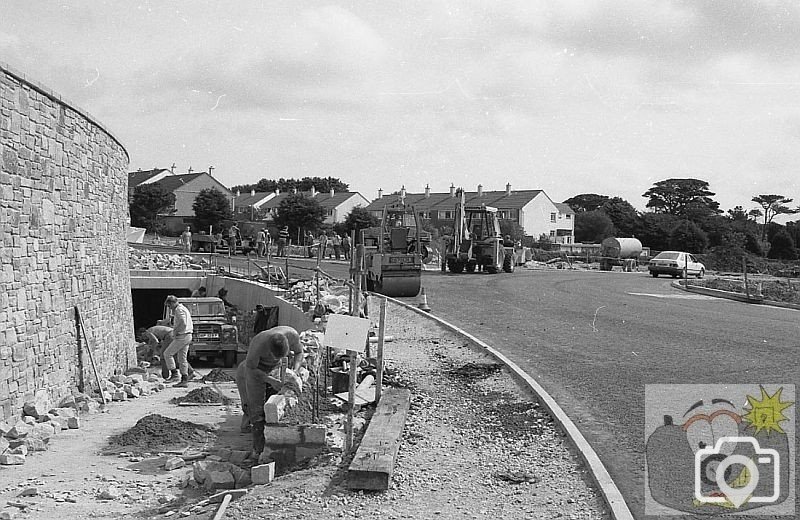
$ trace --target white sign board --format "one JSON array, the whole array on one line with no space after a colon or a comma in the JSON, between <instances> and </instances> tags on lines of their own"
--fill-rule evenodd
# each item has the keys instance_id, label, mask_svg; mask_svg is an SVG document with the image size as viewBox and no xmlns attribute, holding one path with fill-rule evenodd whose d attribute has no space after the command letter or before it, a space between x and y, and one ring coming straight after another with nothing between
<instances>
[{"instance_id":1,"label":"white sign board","mask_svg":"<svg viewBox=\"0 0 800 520\"><path fill-rule=\"evenodd\" d=\"M371 327L371 323L369 319L337 314L330 314L327 319L327 323L325 331L325 346L337 349L356 351L360 353L364 353L366 345L368 334Z\"/></svg>"}]
</instances>

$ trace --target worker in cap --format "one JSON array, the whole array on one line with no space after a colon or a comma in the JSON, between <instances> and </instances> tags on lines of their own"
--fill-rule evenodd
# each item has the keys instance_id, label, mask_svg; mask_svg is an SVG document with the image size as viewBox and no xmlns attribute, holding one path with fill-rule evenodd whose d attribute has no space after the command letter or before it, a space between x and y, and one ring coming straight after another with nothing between
<instances>
[{"instance_id":1,"label":"worker in cap","mask_svg":"<svg viewBox=\"0 0 800 520\"><path fill-rule=\"evenodd\" d=\"M246 358L237 368L236 381L244 414L241 425L242 432L252 427L253 451L257 458L265 448L264 429L266 422L264 406L269 397L278 393L283 385L280 379L269 374L279 368L284 358L292 354L293 358L291 367L296 373L304 361L303 351L298 332L294 328L287 326L277 326L259 333L253 337L250 342Z\"/></svg>"}]
</instances>

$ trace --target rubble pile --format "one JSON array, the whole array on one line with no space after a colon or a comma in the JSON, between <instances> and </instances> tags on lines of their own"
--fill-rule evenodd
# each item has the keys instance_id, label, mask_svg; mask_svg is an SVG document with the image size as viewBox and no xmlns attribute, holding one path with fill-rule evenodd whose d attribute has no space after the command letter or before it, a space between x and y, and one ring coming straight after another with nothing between
<instances>
[{"instance_id":1,"label":"rubble pile","mask_svg":"<svg viewBox=\"0 0 800 520\"><path fill-rule=\"evenodd\" d=\"M115 401L125 401L131 398L136 398L149 395L153 392L157 392L162 390L166 387L161 377L155 374L132 373L128 375L115 375L106 380L101 381L102 392L106 402Z\"/></svg>"},{"instance_id":2,"label":"rubble pile","mask_svg":"<svg viewBox=\"0 0 800 520\"><path fill-rule=\"evenodd\" d=\"M236 379L224 370L220 368L213 368L207 375L202 378L202 382L206 383L213 382L234 382Z\"/></svg>"},{"instance_id":3,"label":"rubble pile","mask_svg":"<svg viewBox=\"0 0 800 520\"><path fill-rule=\"evenodd\" d=\"M150 250L143 250L129 247L129 268L133 270L203 270L212 268L211 264L205 259L197 259L190 255L180 254L168 254Z\"/></svg>"},{"instance_id":4,"label":"rubble pile","mask_svg":"<svg viewBox=\"0 0 800 520\"><path fill-rule=\"evenodd\" d=\"M229 404L232 400L207 386L203 386L192 390L184 396L173 400L178 404L186 403L193 404Z\"/></svg>"},{"instance_id":5,"label":"rubble pile","mask_svg":"<svg viewBox=\"0 0 800 520\"><path fill-rule=\"evenodd\" d=\"M321 279L319 285L319 299L317 295L317 288L315 280L300 280L282 295L283 298L302 310L311 314L315 312L314 308L318 300L325 313L346 314L349 310L349 287L343 283L325 279Z\"/></svg>"},{"instance_id":6,"label":"rubble pile","mask_svg":"<svg viewBox=\"0 0 800 520\"><path fill-rule=\"evenodd\" d=\"M87 395L80 393L63 399L56 408L48 408L43 402L29 401L24 404L22 418L13 424L7 423L0 423L0 465L19 465L24 464L28 454L37 451L46 451L51 438L63 430L80 428L80 421L79 414L96 412L100 406L94 399Z\"/></svg>"},{"instance_id":7,"label":"rubble pile","mask_svg":"<svg viewBox=\"0 0 800 520\"><path fill-rule=\"evenodd\" d=\"M156 414L151 414L142 418L132 427L124 433L111 437L109 441L111 445L123 447L129 450L153 453L163 452L176 447L185 448L187 443L196 442L205 442L210 434L210 427L186 421L166 417Z\"/></svg>"}]
</instances>

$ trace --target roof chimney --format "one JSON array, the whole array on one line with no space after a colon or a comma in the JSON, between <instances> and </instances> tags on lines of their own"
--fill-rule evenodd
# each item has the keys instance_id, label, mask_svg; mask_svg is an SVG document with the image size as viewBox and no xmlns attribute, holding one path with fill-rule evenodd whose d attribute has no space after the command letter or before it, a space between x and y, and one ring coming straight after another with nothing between
<instances>
[{"instance_id":1,"label":"roof chimney","mask_svg":"<svg viewBox=\"0 0 800 520\"><path fill-rule=\"evenodd\" d=\"M381 199L383 195L383 191L380 187L378 190L378 199Z\"/></svg>"},{"instance_id":2,"label":"roof chimney","mask_svg":"<svg viewBox=\"0 0 800 520\"><path fill-rule=\"evenodd\" d=\"M482 184L478 184L477 189L477 195L478 197L482 197L483 195Z\"/></svg>"},{"instance_id":3,"label":"roof chimney","mask_svg":"<svg viewBox=\"0 0 800 520\"><path fill-rule=\"evenodd\" d=\"M334 197L335 192L334 188L330 188L330 196L331 198Z\"/></svg>"},{"instance_id":4,"label":"roof chimney","mask_svg":"<svg viewBox=\"0 0 800 520\"><path fill-rule=\"evenodd\" d=\"M236 192L236 197L240 197L241 196L241 192L242 191L238 190Z\"/></svg>"},{"instance_id":5,"label":"roof chimney","mask_svg":"<svg viewBox=\"0 0 800 520\"><path fill-rule=\"evenodd\" d=\"M251 189L251 197L255 197L256 192L255 189Z\"/></svg>"},{"instance_id":6,"label":"roof chimney","mask_svg":"<svg viewBox=\"0 0 800 520\"><path fill-rule=\"evenodd\" d=\"M454 184L451 183L450 190L450 195L451 197L455 197L455 188Z\"/></svg>"},{"instance_id":7,"label":"roof chimney","mask_svg":"<svg viewBox=\"0 0 800 520\"><path fill-rule=\"evenodd\" d=\"M511 194L511 184L509 183L507 183L506 188L506 196L510 196Z\"/></svg>"},{"instance_id":8,"label":"roof chimney","mask_svg":"<svg viewBox=\"0 0 800 520\"><path fill-rule=\"evenodd\" d=\"M400 193L400 197L403 199L405 199L406 195L406 190L404 184L401 188Z\"/></svg>"},{"instance_id":9,"label":"roof chimney","mask_svg":"<svg viewBox=\"0 0 800 520\"><path fill-rule=\"evenodd\" d=\"M316 190L314 185L312 185L310 189L311 195L311 197L314 197L316 194Z\"/></svg>"},{"instance_id":10,"label":"roof chimney","mask_svg":"<svg viewBox=\"0 0 800 520\"><path fill-rule=\"evenodd\" d=\"M279 195L280 194L280 190L281 189L277 188L276 187L274 191L275 195Z\"/></svg>"},{"instance_id":11,"label":"roof chimney","mask_svg":"<svg viewBox=\"0 0 800 520\"><path fill-rule=\"evenodd\" d=\"M425 197L428 198L430 197L430 188L428 184L426 184L425 191Z\"/></svg>"}]
</instances>

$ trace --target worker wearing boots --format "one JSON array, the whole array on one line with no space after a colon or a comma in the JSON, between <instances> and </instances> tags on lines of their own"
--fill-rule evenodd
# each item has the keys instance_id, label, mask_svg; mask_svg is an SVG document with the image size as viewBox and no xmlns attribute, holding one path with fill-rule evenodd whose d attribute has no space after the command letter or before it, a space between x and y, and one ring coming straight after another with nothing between
<instances>
[{"instance_id":1,"label":"worker wearing boots","mask_svg":"<svg viewBox=\"0 0 800 520\"><path fill-rule=\"evenodd\" d=\"M252 428L253 450L257 456L264 450L265 444L264 434L265 418L264 405L269 397L278 393L282 385L278 378L270 377L270 373L279 366L284 358L293 353L292 367L296 372L303 363L303 350L296 330L288 326L278 326L259 333L251 339L246 359L237 367L236 382L245 416L242 421L241 428L243 432L247 430L248 426Z\"/></svg>"},{"instance_id":2,"label":"worker wearing boots","mask_svg":"<svg viewBox=\"0 0 800 520\"><path fill-rule=\"evenodd\" d=\"M177 387L188 387L188 365L187 358L189 345L192 339L193 327L191 315L187 308L179 302L177 297L173 295L169 295L166 299L166 305L172 310L173 318L173 334L174 338L167 348L164 350L163 355L166 359L166 363L167 367L170 371L171 377L164 382L171 383L175 382ZM175 358L177 358L177 364L179 368L176 369L176 363Z\"/></svg>"}]
</instances>

